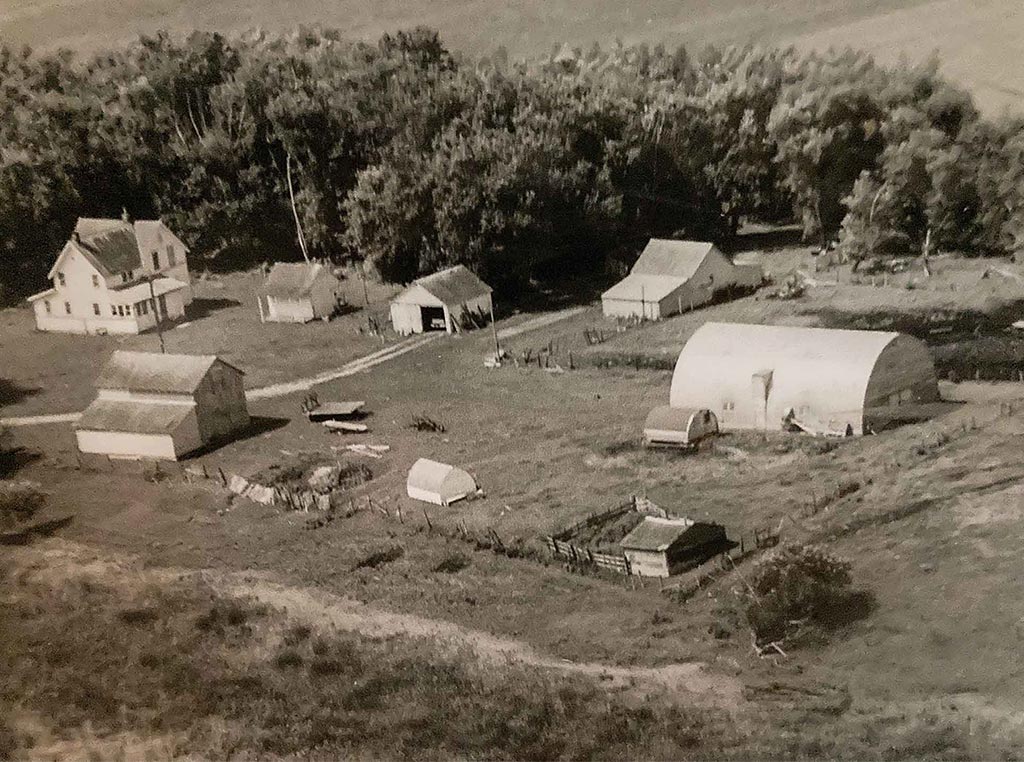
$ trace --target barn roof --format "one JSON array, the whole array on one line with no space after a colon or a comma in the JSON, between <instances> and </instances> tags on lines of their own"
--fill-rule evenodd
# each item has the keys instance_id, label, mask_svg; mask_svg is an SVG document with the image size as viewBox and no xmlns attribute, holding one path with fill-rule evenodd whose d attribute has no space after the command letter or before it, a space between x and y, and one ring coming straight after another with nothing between
<instances>
[{"instance_id":1,"label":"barn roof","mask_svg":"<svg viewBox=\"0 0 1024 762\"><path fill-rule=\"evenodd\" d=\"M649 275L672 276L685 280L690 278L715 247L709 242L686 241L661 239L650 239L631 271L633 273Z\"/></svg>"},{"instance_id":2,"label":"barn roof","mask_svg":"<svg viewBox=\"0 0 1024 762\"><path fill-rule=\"evenodd\" d=\"M636 550L665 551L674 543L694 525L692 520L684 518L664 518L649 516L645 516L642 522L620 541L621 547Z\"/></svg>"},{"instance_id":3,"label":"barn roof","mask_svg":"<svg viewBox=\"0 0 1024 762\"><path fill-rule=\"evenodd\" d=\"M274 264L265 281L265 290L268 295L286 299L295 299L308 295L316 281L326 270L321 263L284 263L280 262Z\"/></svg>"},{"instance_id":4,"label":"barn roof","mask_svg":"<svg viewBox=\"0 0 1024 762\"><path fill-rule=\"evenodd\" d=\"M150 434L171 434L193 411L193 407L185 405L152 403L129 401L97 399L92 402L75 424L75 430L111 431Z\"/></svg>"},{"instance_id":5,"label":"barn roof","mask_svg":"<svg viewBox=\"0 0 1024 762\"><path fill-rule=\"evenodd\" d=\"M630 301L642 301L656 303L668 296L686 283L686 279L681 277L632 272L602 294L602 299Z\"/></svg>"},{"instance_id":6,"label":"barn roof","mask_svg":"<svg viewBox=\"0 0 1024 762\"><path fill-rule=\"evenodd\" d=\"M220 362L242 374L241 371L213 355L166 354L117 350L112 355L96 382L97 389L117 389L141 392L174 393L191 393L195 391L214 363Z\"/></svg>"},{"instance_id":7,"label":"barn roof","mask_svg":"<svg viewBox=\"0 0 1024 762\"><path fill-rule=\"evenodd\" d=\"M471 299L486 295L492 292L491 288L463 265L457 265L417 279L413 285L421 287L447 305L460 305Z\"/></svg>"}]
</instances>

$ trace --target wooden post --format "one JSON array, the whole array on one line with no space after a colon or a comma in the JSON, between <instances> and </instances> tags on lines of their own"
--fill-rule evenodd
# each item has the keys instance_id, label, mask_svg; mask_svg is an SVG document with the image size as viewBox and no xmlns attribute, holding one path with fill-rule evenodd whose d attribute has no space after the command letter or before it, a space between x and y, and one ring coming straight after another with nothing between
<instances>
[{"instance_id":1,"label":"wooden post","mask_svg":"<svg viewBox=\"0 0 1024 762\"><path fill-rule=\"evenodd\" d=\"M432 531L432 524L426 511L423 507L422 511L428 527L428 531Z\"/></svg>"},{"instance_id":2,"label":"wooden post","mask_svg":"<svg viewBox=\"0 0 1024 762\"><path fill-rule=\"evenodd\" d=\"M160 346L161 353L165 353L165 344L161 324L161 318L153 284L155 276L154 274L150 274L147 279L148 281L155 322Z\"/></svg>"},{"instance_id":3,"label":"wooden post","mask_svg":"<svg viewBox=\"0 0 1024 762\"><path fill-rule=\"evenodd\" d=\"M493 294L489 299L489 305L490 319L492 330L492 335L494 344L495 356L496 360L500 358L501 353L496 326L493 305Z\"/></svg>"},{"instance_id":4,"label":"wooden post","mask_svg":"<svg viewBox=\"0 0 1024 762\"><path fill-rule=\"evenodd\" d=\"M227 487L227 479L225 474L222 469L219 467L217 468L223 486Z\"/></svg>"},{"instance_id":5,"label":"wooden post","mask_svg":"<svg viewBox=\"0 0 1024 762\"><path fill-rule=\"evenodd\" d=\"M396 508L397 515L400 522L404 524L404 520L402 514L401 507L400 503Z\"/></svg>"}]
</instances>

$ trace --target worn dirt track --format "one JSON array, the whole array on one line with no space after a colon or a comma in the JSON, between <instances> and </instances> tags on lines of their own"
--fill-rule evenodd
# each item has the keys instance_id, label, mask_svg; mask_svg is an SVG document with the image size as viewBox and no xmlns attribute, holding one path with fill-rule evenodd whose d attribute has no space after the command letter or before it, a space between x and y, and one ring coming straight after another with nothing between
<instances>
[{"instance_id":1,"label":"worn dirt track","mask_svg":"<svg viewBox=\"0 0 1024 762\"><path fill-rule=\"evenodd\" d=\"M470 650L485 666L504 667L516 665L598 678L608 689L629 689L639 693L651 691L667 692L680 700L697 700L704 706L734 707L743 702L741 682L735 677L709 672L701 662L685 662L652 667L618 666L592 662L575 662L543 654L523 642L460 626L451 622L384 610L355 600L314 589L304 589L280 583L270 575L261 573L225 573L208 569L197 571L178 568L151 568L132 556L115 556L71 541L52 539L16 551L11 558L35 579L58 588L69 579L85 577L100 583L130 584L140 588L150 585L199 581L229 596L250 598L284 612L287 616L321 629L338 629L377 639L399 636L430 639L441 651Z\"/></svg>"}]
</instances>

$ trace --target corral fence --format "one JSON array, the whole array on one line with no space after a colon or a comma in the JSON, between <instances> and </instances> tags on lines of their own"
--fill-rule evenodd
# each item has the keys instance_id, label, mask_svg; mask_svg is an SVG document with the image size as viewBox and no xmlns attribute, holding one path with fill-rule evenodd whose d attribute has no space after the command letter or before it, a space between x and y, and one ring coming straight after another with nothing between
<instances>
[{"instance_id":1,"label":"corral fence","mask_svg":"<svg viewBox=\"0 0 1024 762\"><path fill-rule=\"evenodd\" d=\"M570 569L587 566L629 576L634 574L626 554L600 552L570 540L580 532L616 519L630 512L636 512L667 518L671 516L647 498L632 496L629 501L606 511L590 514L580 521L554 535L544 537L545 546L553 556L564 560ZM731 548L713 557L718 566L709 571L704 564L674 577L668 585L663 578L658 582L666 593L678 592L683 597L687 597L732 569L740 562L756 552L776 546L780 542L781 526L756 528L749 533L743 533Z\"/></svg>"}]
</instances>

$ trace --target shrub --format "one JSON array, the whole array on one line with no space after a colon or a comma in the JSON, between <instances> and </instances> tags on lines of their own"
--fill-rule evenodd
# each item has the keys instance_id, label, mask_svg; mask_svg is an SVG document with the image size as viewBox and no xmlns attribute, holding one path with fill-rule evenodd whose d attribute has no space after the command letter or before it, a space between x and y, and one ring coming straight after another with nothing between
<instances>
[{"instance_id":1,"label":"shrub","mask_svg":"<svg viewBox=\"0 0 1024 762\"><path fill-rule=\"evenodd\" d=\"M404 550L401 546L395 545L383 550L374 552L357 562L353 568L354 570L364 568L376 568L390 562L401 558L404 554Z\"/></svg>"},{"instance_id":2,"label":"shrub","mask_svg":"<svg viewBox=\"0 0 1024 762\"><path fill-rule=\"evenodd\" d=\"M749 582L740 592L746 603L746 618L759 645L795 639L810 628L819 629L826 628L849 619L847 614L856 596L851 590L850 564L819 547L810 545L790 544L777 550L757 565Z\"/></svg>"},{"instance_id":3,"label":"shrub","mask_svg":"<svg viewBox=\"0 0 1024 762\"><path fill-rule=\"evenodd\" d=\"M433 571L440 573L455 573L469 566L470 564L470 559L461 553L456 552L448 555L443 559L434 567Z\"/></svg>"},{"instance_id":4,"label":"shrub","mask_svg":"<svg viewBox=\"0 0 1024 762\"><path fill-rule=\"evenodd\" d=\"M42 507L45 501L45 496L31 485L14 482L0 483L0 526L28 520Z\"/></svg>"}]
</instances>

